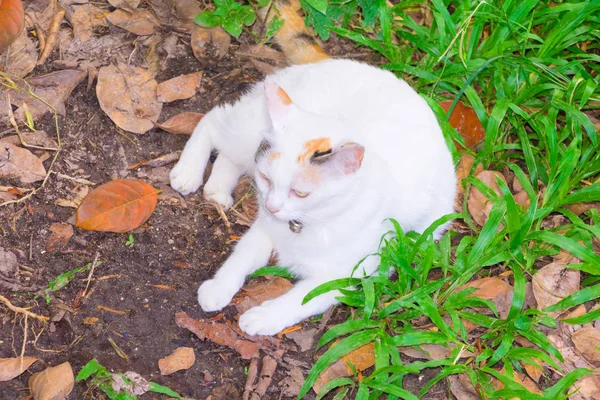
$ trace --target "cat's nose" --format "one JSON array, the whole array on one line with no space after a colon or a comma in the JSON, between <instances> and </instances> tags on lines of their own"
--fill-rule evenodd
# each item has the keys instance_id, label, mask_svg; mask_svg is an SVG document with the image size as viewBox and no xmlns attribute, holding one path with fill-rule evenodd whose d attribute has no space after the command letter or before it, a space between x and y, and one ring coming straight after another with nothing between
<instances>
[{"instance_id":1,"label":"cat's nose","mask_svg":"<svg viewBox=\"0 0 600 400\"><path fill-rule=\"evenodd\" d=\"M275 214L281 210L281 209L268 200L265 204L266 209L270 212L270 213Z\"/></svg>"}]
</instances>

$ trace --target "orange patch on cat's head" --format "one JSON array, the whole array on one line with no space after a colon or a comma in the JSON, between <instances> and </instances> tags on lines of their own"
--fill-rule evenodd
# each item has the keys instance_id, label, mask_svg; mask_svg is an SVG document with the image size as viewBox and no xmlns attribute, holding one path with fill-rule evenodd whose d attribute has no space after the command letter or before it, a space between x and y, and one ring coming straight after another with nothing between
<instances>
[{"instance_id":1,"label":"orange patch on cat's head","mask_svg":"<svg viewBox=\"0 0 600 400\"><path fill-rule=\"evenodd\" d=\"M287 92L280 87L278 87L277 92L277 94L279 98L283 105L288 105L292 104L292 101Z\"/></svg>"},{"instance_id":2,"label":"orange patch on cat's head","mask_svg":"<svg viewBox=\"0 0 600 400\"><path fill-rule=\"evenodd\" d=\"M297 161L299 163L308 161L315 153L323 153L327 152L331 150L331 140L328 138L317 138L305 142L304 147L304 152L298 156Z\"/></svg>"}]
</instances>

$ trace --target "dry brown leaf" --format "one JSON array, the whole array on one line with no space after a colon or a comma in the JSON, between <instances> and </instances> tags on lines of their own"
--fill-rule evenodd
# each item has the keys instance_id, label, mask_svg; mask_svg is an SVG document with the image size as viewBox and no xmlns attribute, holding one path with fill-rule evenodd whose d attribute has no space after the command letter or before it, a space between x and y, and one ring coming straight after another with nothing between
<instances>
[{"instance_id":1,"label":"dry brown leaf","mask_svg":"<svg viewBox=\"0 0 600 400\"><path fill-rule=\"evenodd\" d=\"M525 370L531 379L537 383L538 383L540 378L541 378L543 372L542 368L544 363L540 360L536 358L532 358L532 362L533 361L539 366L530 365L532 364L522 362L522 364Z\"/></svg>"},{"instance_id":2,"label":"dry brown leaf","mask_svg":"<svg viewBox=\"0 0 600 400\"><path fill-rule=\"evenodd\" d=\"M299 348L300 352L310 351L308 350L314 349L316 343L320 332L318 328L311 328L307 329L302 329L291 332L286 334L286 337L294 341Z\"/></svg>"},{"instance_id":3,"label":"dry brown leaf","mask_svg":"<svg viewBox=\"0 0 600 400\"><path fill-rule=\"evenodd\" d=\"M196 16L202 12L202 10L198 4L195 0L178 0L172 2L175 10L176 15L181 19L185 21L192 21Z\"/></svg>"},{"instance_id":4,"label":"dry brown leaf","mask_svg":"<svg viewBox=\"0 0 600 400\"><path fill-rule=\"evenodd\" d=\"M54 223L48 228L52 233L46 242L46 251L50 252L63 247L68 243L74 232L72 225L68 224L58 223Z\"/></svg>"},{"instance_id":5,"label":"dry brown leaf","mask_svg":"<svg viewBox=\"0 0 600 400\"><path fill-rule=\"evenodd\" d=\"M159 23L154 16L151 11L145 10L137 10L133 12L130 12L122 10L116 10L106 16L106 19L112 24L140 36L150 35L154 33L159 25Z\"/></svg>"},{"instance_id":6,"label":"dry brown leaf","mask_svg":"<svg viewBox=\"0 0 600 400\"><path fill-rule=\"evenodd\" d=\"M68 98L75 87L84 80L87 74L85 71L65 69L40 76L32 77L27 80L34 94L46 102L55 109L59 115L65 116L66 112L64 103ZM22 121L26 121L23 105L25 103L30 114L33 119L37 120L45 114L52 111L47 105L26 93L10 91L11 103L15 106L19 107L14 113L17 120Z\"/></svg>"},{"instance_id":7,"label":"dry brown leaf","mask_svg":"<svg viewBox=\"0 0 600 400\"><path fill-rule=\"evenodd\" d=\"M23 132L20 134L26 144L35 146L51 148L56 148L57 144L52 140L48 136L45 131L36 131L34 132ZM17 146L22 146L21 140L18 135L11 135L0 139L0 142L5 142L10 143Z\"/></svg>"},{"instance_id":8,"label":"dry brown leaf","mask_svg":"<svg viewBox=\"0 0 600 400\"><path fill-rule=\"evenodd\" d=\"M596 369L594 374L587 375L575 382L571 390L574 391L578 390L577 395L581 396L582 400L600 400L600 370ZM572 395L569 399L574 400Z\"/></svg>"},{"instance_id":9,"label":"dry brown leaf","mask_svg":"<svg viewBox=\"0 0 600 400\"><path fill-rule=\"evenodd\" d=\"M293 284L287 279L280 277L274 277L274 279L254 281L245 286L235 295L230 304L235 305L237 312L241 315L251 308L259 305L268 300L281 296L292 288Z\"/></svg>"},{"instance_id":10,"label":"dry brown leaf","mask_svg":"<svg viewBox=\"0 0 600 400\"><path fill-rule=\"evenodd\" d=\"M102 67L99 72L96 89L98 100L103 111L121 128L127 131L142 134L150 130L154 126L153 122L157 121L162 109L162 103L158 101L156 93L157 83L146 69L130 66L120 62L117 66L113 65Z\"/></svg>"},{"instance_id":11,"label":"dry brown leaf","mask_svg":"<svg viewBox=\"0 0 600 400\"><path fill-rule=\"evenodd\" d=\"M16 179L23 183L31 183L45 179L46 171L42 163L39 158L32 154L29 150L15 146L6 142L0 142L0 178Z\"/></svg>"},{"instance_id":12,"label":"dry brown leaf","mask_svg":"<svg viewBox=\"0 0 600 400\"><path fill-rule=\"evenodd\" d=\"M587 310L585 304L581 304L572 311L565 314L561 317L561 320L579 317L587 313Z\"/></svg>"},{"instance_id":13,"label":"dry brown leaf","mask_svg":"<svg viewBox=\"0 0 600 400\"><path fill-rule=\"evenodd\" d=\"M204 115L205 114L200 113L190 112L184 112L170 118L162 123L154 123L155 126L161 129L170 133L177 134L182 134L191 135L197 125Z\"/></svg>"},{"instance_id":14,"label":"dry brown leaf","mask_svg":"<svg viewBox=\"0 0 600 400\"><path fill-rule=\"evenodd\" d=\"M463 153L459 162L457 166L456 172L457 176L457 190L458 194L464 193L464 189L461 180L471 175L470 172L473 164L475 160L475 157L467 153ZM480 164L478 164L473 174L476 175L483 171L483 166Z\"/></svg>"},{"instance_id":15,"label":"dry brown leaf","mask_svg":"<svg viewBox=\"0 0 600 400\"><path fill-rule=\"evenodd\" d=\"M191 74L181 75L158 84L157 91L158 100L164 103L166 103L178 100L189 99L195 95L199 87L202 76L202 72L197 72Z\"/></svg>"},{"instance_id":16,"label":"dry brown leaf","mask_svg":"<svg viewBox=\"0 0 600 400\"><path fill-rule=\"evenodd\" d=\"M84 42L77 38L68 40L60 47L63 62L77 65L81 62L85 62L97 67L110 64L113 59L126 59L132 52L134 48L132 41L129 37L130 33L118 33L100 36L95 36Z\"/></svg>"},{"instance_id":17,"label":"dry brown leaf","mask_svg":"<svg viewBox=\"0 0 600 400\"><path fill-rule=\"evenodd\" d=\"M532 278L532 286L534 295L538 305L538 310L542 310L545 308L555 304L567 296L579 290L580 286L580 270L565 268L565 263L558 261L547 265L539 270ZM548 314L554 318L565 311L555 311Z\"/></svg>"},{"instance_id":18,"label":"dry brown leaf","mask_svg":"<svg viewBox=\"0 0 600 400\"><path fill-rule=\"evenodd\" d=\"M83 201L76 213L76 226L83 229L119 233L127 232L137 228L149 219L156 207L159 190L142 181L131 179L117 179L101 185L92 191Z\"/></svg>"},{"instance_id":19,"label":"dry brown leaf","mask_svg":"<svg viewBox=\"0 0 600 400\"><path fill-rule=\"evenodd\" d=\"M169 375L180 370L186 370L193 366L195 362L195 353L193 348L189 347L178 347L173 353L166 357L159 360L158 365L162 376L163 375Z\"/></svg>"},{"instance_id":20,"label":"dry brown leaf","mask_svg":"<svg viewBox=\"0 0 600 400\"><path fill-rule=\"evenodd\" d=\"M190 317L184 312L180 312L176 314L176 324L181 328L188 329L202 340L209 340L217 344L227 346L237 351L243 359L249 359L258 357L260 349L273 351L281 346L281 341L275 337L258 335L252 336L247 335L240 331L231 322L218 322L211 320L196 320Z\"/></svg>"},{"instance_id":21,"label":"dry brown leaf","mask_svg":"<svg viewBox=\"0 0 600 400\"><path fill-rule=\"evenodd\" d=\"M39 359L27 356L22 359L21 357L11 358L0 358L0 382L10 381L20 375L26 370L35 362Z\"/></svg>"},{"instance_id":22,"label":"dry brown leaf","mask_svg":"<svg viewBox=\"0 0 600 400\"><path fill-rule=\"evenodd\" d=\"M263 75L266 76L270 75L274 73L278 70L278 68L272 65L265 62L260 61L256 59L250 59L250 61L249 61L254 68Z\"/></svg>"},{"instance_id":23,"label":"dry brown leaf","mask_svg":"<svg viewBox=\"0 0 600 400\"><path fill-rule=\"evenodd\" d=\"M577 349L587 360L595 362L600 361L600 350L597 349L600 347L600 328L585 327L578 330L572 334L571 339Z\"/></svg>"},{"instance_id":24,"label":"dry brown leaf","mask_svg":"<svg viewBox=\"0 0 600 400\"><path fill-rule=\"evenodd\" d=\"M487 220L491 211L493 204L487 197L476 188L473 185L470 189L467 205L469 212L477 224L483 226ZM496 181L497 176L506 183L506 180L502 174L496 171L485 170L477 174L476 177L491 188L496 194L501 195L501 191Z\"/></svg>"},{"instance_id":25,"label":"dry brown leaf","mask_svg":"<svg viewBox=\"0 0 600 400\"><path fill-rule=\"evenodd\" d=\"M123 9L127 11L133 12L139 5L140 4L140 0L108 0L108 1L113 7Z\"/></svg>"},{"instance_id":26,"label":"dry brown leaf","mask_svg":"<svg viewBox=\"0 0 600 400\"><path fill-rule=\"evenodd\" d=\"M543 394L539 388L536 383L524 374L514 370L514 381L520 384L524 387L530 392L538 394ZM492 385L496 390L500 390L504 388L504 384L499 380L493 379L492 381ZM507 374L504 368L503 368L499 372L503 375ZM513 398L509 400L521 400L519 399Z\"/></svg>"},{"instance_id":27,"label":"dry brown leaf","mask_svg":"<svg viewBox=\"0 0 600 400\"><path fill-rule=\"evenodd\" d=\"M471 149L475 147L485 139L485 131L473 108L465 105L460 101L457 103L449 120L450 124L457 130L460 135L464 138L466 146ZM448 100L440 103L440 105L447 113L454 100ZM460 150L463 147L457 144L457 146Z\"/></svg>"},{"instance_id":28,"label":"dry brown leaf","mask_svg":"<svg viewBox=\"0 0 600 400\"><path fill-rule=\"evenodd\" d=\"M273 61L279 66L284 66L287 61L286 56L280 51L275 50L275 49L264 44L258 44L256 45L247 45L241 46L239 50L235 53L238 55L261 59L265 59Z\"/></svg>"},{"instance_id":29,"label":"dry brown leaf","mask_svg":"<svg viewBox=\"0 0 600 400\"><path fill-rule=\"evenodd\" d=\"M374 347L373 343L369 343L350 352L334 363L329 366L319 377L313 386L313 390L318 394L322 387L327 383L334 379L353 375L353 370L350 366L350 363L354 365L355 369L360 372L373 366L375 362L374 351Z\"/></svg>"},{"instance_id":30,"label":"dry brown leaf","mask_svg":"<svg viewBox=\"0 0 600 400\"><path fill-rule=\"evenodd\" d=\"M281 388L281 394L285 397L297 397L305 380L304 375L301 369L296 366L291 366L285 379L281 381L279 385Z\"/></svg>"},{"instance_id":31,"label":"dry brown leaf","mask_svg":"<svg viewBox=\"0 0 600 400\"><path fill-rule=\"evenodd\" d=\"M71 17L71 21L73 28L74 37L83 42L90 40L93 36L93 29L98 27L107 26L102 10L90 4L85 4L76 8L76 9Z\"/></svg>"},{"instance_id":32,"label":"dry brown leaf","mask_svg":"<svg viewBox=\"0 0 600 400\"><path fill-rule=\"evenodd\" d=\"M73 194L74 195L67 199L58 198L55 202L55 204L64 207L78 208L82 202L89 192L89 186L83 186L82 188Z\"/></svg>"},{"instance_id":33,"label":"dry brown leaf","mask_svg":"<svg viewBox=\"0 0 600 400\"><path fill-rule=\"evenodd\" d=\"M436 344L424 344L419 346L421 350L416 348L410 347L400 347L399 350L402 353L410 357L418 359L437 360L444 359L449 357L453 349L457 345L453 344L450 344L446 347ZM465 358L474 356L474 354L467 350L463 350L460 355L460 358Z\"/></svg>"},{"instance_id":34,"label":"dry brown leaf","mask_svg":"<svg viewBox=\"0 0 600 400\"><path fill-rule=\"evenodd\" d=\"M513 195L516 203L522 206L526 209L528 209L530 205L530 199L528 194L524 191L521 191Z\"/></svg>"},{"instance_id":35,"label":"dry brown leaf","mask_svg":"<svg viewBox=\"0 0 600 400\"><path fill-rule=\"evenodd\" d=\"M595 209L600 212L600 202L591 202L587 203L576 203L564 206L568 209L577 215L583 214L585 212L590 210L591 209Z\"/></svg>"},{"instance_id":36,"label":"dry brown leaf","mask_svg":"<svg viewBox=\"0 0 600 400\"><path fill-rule=\"evenodd\" d=\"M2 66L4 71L10 75L21 78L27 75L35 68L38 56L35 44L33 42L29 37L26 29L25 28L10 46L8 50L2 57Z\"/></svg>"},{"instance_id":37,"label":"dry brown leaf","mask_svg":"<svg viewBox=\"0 0 600 400\"><path fill-rule=\"evenodd\" d=\"M457 400L481 400L481 399L469 378L468 374L462 374L458 375L451 375L448 377L449 385L450 390Z\"/></svg>"},{"instance_id":38,"label":"dry brown leaf","mask_svg":"<svg viewBox=\"0 0 600 400\"><path fill-rule=\"evenodd\" d=\"M511 306L513 294L513 287L501 279L494 277L488 277L469 282L459 289L463 290L467 288L477 288L477 290L470 295L491 301L495 304L499 314L502 318L506 318Z\"/></svg>"},{"instance_id":39,"label":"dry brown leaf","mask_svg":"<svg viewBox=\"0 0 600 400\"><path fill-rule=\"evenodd\" d=\"M33 374L29 379L29 389L31 394L35 400L66 400L73 389L74 385L74 377L70 362L65 362L54 367L50 367L41 372Z\"/></svg>"},{"instance_id":40,"label":"dry brown leaf","mask_svg":"<svg viewBox=\"0 0 600 400\"><path fill-rule=\"evenodd\" d=\"M191 44L194 55L200 61L210 44L215 48L217 58L222 58L227 52L231 42L231 36L220 27L218 27L209 29L196 26L192 32L191 39Z\"/></svg>"},{"instance_id":41,"label":"dry brown leaf","mask_svg":"<svg viewBox=\"0 0 600 400\"><path fill-rule=\"evenodd\" d=\"M13 252L4 250L1 246L0 249L0 273L1 273L8 277L14 277L18 275L19 270L18 265L18 261L17 257Z\"/></svg>"}]
</instances>

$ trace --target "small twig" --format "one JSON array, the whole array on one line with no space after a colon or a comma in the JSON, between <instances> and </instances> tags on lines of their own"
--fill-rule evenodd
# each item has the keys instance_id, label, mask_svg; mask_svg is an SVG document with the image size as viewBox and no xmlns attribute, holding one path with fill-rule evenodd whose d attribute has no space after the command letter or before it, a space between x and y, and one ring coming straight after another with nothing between
<instances>
[{"instance_id":1,"label":"small twig","mask_svg":"<svg viewBox=\"0 0 600 400\"><path fill-rule=\"evenodd\" d=\"M0 192L4 192L17 191L25 193L34 190L30 188L25 188L13 186L0 186Z\"/></svg>"},{"instance_id":2,"label":"small twig","mask_svg":"<svg viewBox=\"0 0 600 400\"><path fill-rule=\"evenodd\" d=\"M128 360L129 358L127 354L121 350L114 340L110 337L109 336L108 340L111 345L119 357L124 358L122 359Z\"/></svg>"},{"instance_id":3,"label":"small twig","mask_svg":"<svg viewBox=\"0 0 600 400\"><path fill-rule=\"evenodd\" d=\"M51 21L50 25L49 34L42 52L38 61L36 65L42 65L50 55L56 45L59 29L66 12L64 8L60 7L59 11L54 15Z\"/></svg>"},{"instance_id":4,"label":"small twig","mask_svg":"<svg viewBox=\"0 0 600 400\"><path fill-rule=\"evenodd\" d=\"M32 247L33 241L33 233L34 235L33 231L30 236L29 247L29 261L31 261L33 257L33 251Z\"/></svg>"},{"instance_id":5,"label":"small twig","mask_svg":"<svg viewBox=\"0 0 600 400\"><path fill-rule=\"evenodd\" d=\"M226 215L221 205L215 202L211 202L214 206L219 214L225 225L228 233L232 232L231 224Z\"/></svg>"},{"instance_id":6,"label":"small twig","mask_svg":"<svg viewBox=\"0 0 600 400\"><path fill-rule=\"evenodd\" d=\"M26 347L28 332L28 317L29 316L25 315L24 330L24 336L21 353L20 357L21 359L19 371L23 371L24 357Z\"/></svg>"},{"instance_id":7,"label":"small twig","mask_svg":"<svg viewBox=\"0 0 600 400\"><path fill-rule=\"evenodd\" d=\"M24 308L19 307L15 306L5 297L1 295L0 296L0 302L4 303L10 310L16 313L19 313L39 320L43 322L45 322L49 321L49 317L39 315L31 312Z\"/></svg>"},{"instance_id":8,"label":"small twig","mask_svg":"<svg viewBox=\"0 0 600 400\"><path fill-rule=\"evenodd\" d=\"M82 178L77 178L73 177L57 172L53 171L52 173L59 177L57 178L70 180L81 184L93 186L97 184L96 183Z\"/></svg>"},{"instance_id":9,"label":"small twig","mask_svg":"<svg viewBox=\"0 0 600 400\"><path fill-rule=\"evenodd\" d=\"M99 255L99 254L100 253L96 252L95 258L92 264L92 266L89 274L87 278L87 283L82 295L82 299L85 299L89 286L91 282L91 279L95 269Z\"/></svg>"}]
</instances>

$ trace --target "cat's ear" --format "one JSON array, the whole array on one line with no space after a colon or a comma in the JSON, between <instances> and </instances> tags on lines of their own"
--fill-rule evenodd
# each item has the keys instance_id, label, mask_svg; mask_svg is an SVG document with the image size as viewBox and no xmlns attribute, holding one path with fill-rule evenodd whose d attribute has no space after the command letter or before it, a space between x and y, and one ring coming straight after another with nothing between
<instances>
[{"instance_id":1,"label":"cat's ear","mask_svg":"<svg viewBox=\"0 0 600 400\"><path fill-rule=\"evenodd\" d=\"M365 148L359 144L352 142L347 142L338 149L329 154L311 159L311 163L316 164L320 164L330 176L337 177L354 173L360 169L364 156Z\"/></svg>"},{"instance_id":2,"label":"cat's ear","mask_svg":"<svg viewBox=\"0 0 600 400\"><path fill-rule=\"evenodd\" d=\"M290 109L294 107L292 100L285 90L282 88L270 78L266 78L264 82L265 88L265 93L268 110L272 118L276 119L280 116L285 115Z\"/></svg>"}]
</instances>

